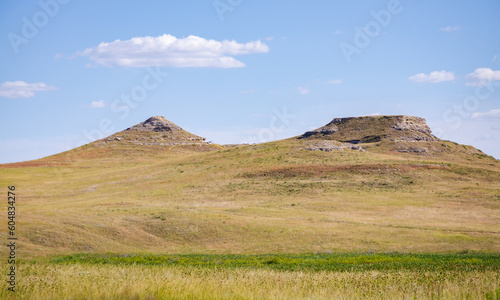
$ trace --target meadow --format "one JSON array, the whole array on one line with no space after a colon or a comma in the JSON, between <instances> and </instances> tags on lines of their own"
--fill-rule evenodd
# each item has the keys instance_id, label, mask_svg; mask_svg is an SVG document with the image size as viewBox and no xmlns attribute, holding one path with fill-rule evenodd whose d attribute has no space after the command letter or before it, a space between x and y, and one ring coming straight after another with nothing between
<instances>
[{"instance_id":1,"label":"meadow","mask_svg":"<svg viewBox=\"0 0 500 300\"><path fill-rule=\"evenodd\" d=\"M500 252L499 199L500 170L493 158L479 158L469 161L459 156L386 155L382 146L373 146L377 152L342 151L328 152L304 150L302 141L286 141L236 147L210 152L196 152L174 147L164 152L142 153L129 152L137 149L112 149L88 147L42 160L0 168L2 186L15 185L19 196L18 230L21 248L25 258L40 256L79 253L185 253L241 254L331 252L388 252L417 253L475 251ZM456 146L461 152L468 149ZM450 142L443 147L454 146ZM3 230L0 236L7 238Z\"/></svg>"},{"instance_id":2,"label":"meadow","mask_svg":"<svg viewBox=\"0 0 500 300\"><path fill-rule=\"evenodd\" d=\"M275 254L267 255L147 255L109 254L81 254L23 261L18 265L22 278L18 285L17 299L361 299L500 299L500 255L475 253L463 254L422 254L414 255L391 253ZM3 289L0 293L1 299L15 299Z\"/></svg>"}]
</instances>

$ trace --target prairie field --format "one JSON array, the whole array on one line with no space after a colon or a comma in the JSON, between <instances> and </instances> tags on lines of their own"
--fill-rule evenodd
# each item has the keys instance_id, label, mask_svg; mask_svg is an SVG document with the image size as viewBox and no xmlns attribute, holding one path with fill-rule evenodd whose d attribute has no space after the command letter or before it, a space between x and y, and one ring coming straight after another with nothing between
<instances>
[{"instance_id":1,"label":"prairie field","mask_svg":"<svg viewBox=\"0 0 500 300\"><path fill-rule=\"evenodd\" d=\"M37 161L0 165L0 186L16 186L16 233L18 237L18 280L16 296L20 299L357 299L361 298L434 299L499 299L500 212L500 169L498 161L470 147L448 142L421 142L436 151L427 155L404 153L394 154L394 148L407 144L382 142L363 145L365 151L345 150L328 152L307 150L309 141L289 139L264 144L229 147L213 145L198 149L193 146L149 147L145 148L93 144ZM0 254L6 258L7 248L2 247ZM1 230L0 237L5 240L8 232ZM1 298L10 297L5 289Z\"/></svg>"},{"instance_id":2,"label":"prairie field","mask_svg":"<svg viewBox=\"0 0 500 300\"><path fill-rule=\"evenodd\" d=\"M272 143L226 148L216 151L198 152L176 146L162 151L141 152L137 149L89 146L37 161L0 166L0 185L6 187L15 184L19 199L17 218L20 249L26 257L79 253L201 253L228 254L303 253L323 251L350 252L391 252L412 253L473 251L500 253L500 167L495 159L472 154L470 162L454 152L471 150L448 142L430 143L432 147L452 150L436 156L402 155L389 155L383 144L363 152L350 150L327 152L304 150L304 141L285 140Z\"/></svg>"},{"instance_id":3,"label":"prairie field","mask_svg":"<svg viewBox=\"0 0 500 300\"><path fill-rule=\"evenodd\" d=\"M350 254L267 255L160 255L75 255L42 260L23 261L18 267L22 278L18 287L17 299L361 299L498 299L500 295L500 256L479 254L428 255L374 254ZM9 300L9 293L2 289L0 297Z\"/></svg>"},{"instance_id":4,"label":"prairie field","mask_svg":"<svg viewBox=\"0 0 500 300\"><path fill-rule=\"evenodd\" d=\"M233 299L250 300L397 299L500 300L500 1L425 1L401 0L339 1L152 0L140 1L0 0L0 26L3 30L0 83L0 203L0 300L108 300Z\"/></svg>"}]
</instances>

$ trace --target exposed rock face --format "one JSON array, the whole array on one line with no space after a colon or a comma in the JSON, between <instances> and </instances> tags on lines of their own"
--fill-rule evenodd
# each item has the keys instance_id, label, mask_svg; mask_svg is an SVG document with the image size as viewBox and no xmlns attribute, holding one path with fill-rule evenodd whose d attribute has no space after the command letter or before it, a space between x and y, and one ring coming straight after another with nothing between
<instances>
[{"instance_id":1,"label":"exposed rock face","mask_svg":"<svg viewBox=\"0 0 500 300\"><path fill-rule=\"evenodd\" d=\"M431 130L427 124L426 123L425 119L419 117L397 116L395 118L397 122L396 124L392 126L393 129L400 130L404 130L417 131L422 132L427 134L431 134Z\"/></svg>"},{"instance_id":2,"label":"exposed rock face","mask_svg":"<svg viewBox=\"0 0 500 300\"><path fill-rule=\"evenodd\" d=\"M332 141L318 140L320 141L315 141L311 142L306 145L306 150L315 151L319 151L330 152L334 150L341 150L348 149L360 151L366 151L360 146L347 143L343 143L336 141Z\"/></svg>"},{"instance_id":3,"label":"exposed rock face","mask_svg":"<svg viewBox=\"0 0 500 300\"><path fill-rule=\"evenodd\" d=\"M314 130L305 133L300 138L335 140L354 144L378 142L384 140L413 142L418 141L439 141L440 139L431 134L431 131L424 118L410 116L398 115L396 116L375 116L336 118L326 125Z\"/></svg>"},{"instance_id":4,"label":"exposed rock face","mask_svg":"<svg viewBox=\"0 0 500 300\"><path fill-rule=\"evenodd\" d=\"M169 131L176 132L183 129L178 126L172 122L161 116L154 116L141 123L138 124L127 129L125 130L138 131L149 131L158 132Z\"/></svg>"},{"instance_id":5,"label":"exposed rock face","mask_svg":"<svg viewBox=\"0 0 500 300\"><path fill-rule=\"evenodd\" d=\"M209 151L217 149L209 144L205 141L205 138L195 135L184 130L172 122L161 116L155 116L146 120L123 131L114 134L108 137L95 142L94 144L98 146L111 146L115 145L120 147L127 146L176 146L180 145L189 146L194 146L202 151Z\"/></svg>"},{"instance_id":6,"label":"exposed rock face","mask_svg":"<svg viewBox=\"0 0 500 300\"><path fill-rule=\"evenodd\" d=\"M419 147L409 146L399 145L395 150L396 152L403 153L410 153L423 154L427 154L439 152L443 152L442 150L432 147Z\"/></svg>"}]
</instances>

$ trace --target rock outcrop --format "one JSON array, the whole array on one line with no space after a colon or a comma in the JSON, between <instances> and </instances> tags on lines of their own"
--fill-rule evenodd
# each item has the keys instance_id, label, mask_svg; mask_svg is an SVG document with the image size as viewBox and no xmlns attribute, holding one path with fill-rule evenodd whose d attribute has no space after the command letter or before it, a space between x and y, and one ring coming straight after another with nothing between
<instances>
[{"instance_id":1,"label":"rock outcrop","mask_svg":"<svg viewBox=\"0 0 500 300\"><path fill-rule=\"evenodd\" d=\"M348 143L342 143L337 141L327 140L320 140L316 141L312 141L306 144L306 150L315 151L319 151L330 152L334 150L339 150L341 151L346 149L362 151L365 151L361 146Z\"/></svg>"},{"instance_id":2,"label":"rock outcrop","mask_svg":"<svg viewBox=\"0 0 500 300\"><path fill-rule=\"evenodd\" d=\"M217 149L214 146L207 143L205 138L198 136L184 130L174 123L161 116L154 116L145 121L103 139L99 140L94 143L97 146L116 146L121 147L152 146L160 147L167 146L189 146L194 149L200 149L200 151L209 151Z\"/></svg>"},{"instance_id":3,"label":"rock outcrop","mask_svg":"<svg viewBox=\"0 0 500 300\"><path fill-rule=\"evenodd\" d=\"M130 131L143 131L162 132L166 131L167 132L177 132L183 129L164 117L160 116L154 116L141 123L140 123L125 130Z\"/></svg>"},{"instance_id":4,"label":"rock outcrop","mask_svg":"<svg viewBox=\"0 0 500 300\"><path fill-rule=\"evenodd\" d=\"M326 125L317 129L305 133L298 139L311 139L336 140L341 142L354 144L379 142L383 140L412 142L421 141L439 141L440 139L434 136L423 118L411 116L398 115L396 116L370 116L358 117L336 118Z\"/></svg>"}]
</instances>

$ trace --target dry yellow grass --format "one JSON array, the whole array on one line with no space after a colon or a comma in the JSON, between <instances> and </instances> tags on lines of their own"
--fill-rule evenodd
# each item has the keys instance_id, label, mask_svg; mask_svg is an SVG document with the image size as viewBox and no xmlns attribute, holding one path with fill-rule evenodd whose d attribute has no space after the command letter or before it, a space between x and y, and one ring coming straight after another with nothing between
<instances>
[{"instance_id":1,"label":"dry yellow grass","mask_svg":"<svg viewBox=\"0 0 500 300\"><path fill-rule=\"evenodd\" d=\"M499 205L500 189L500 168L497 161L488 157L477 157L469 148L449 143L433 142L432 146L452 149L443 154L427 156L391 153L391 144L371 145L365 153L351 150L327 152L303 150L303 141L290 139L266 144L235 147L211 152L200 152L184 147L168 147L159 152L129 153L126 148L122 149L89 146L35 162L0 167L0 186L16 185L18 194L18 232L21 252L26 257L82 252L103 252L138 253L142 252L193 253L268 253L330 251L456 252L465 250L500 252L500 220ZM2 229L0 236L5 239L6 232Z\"/></svg>"},{"instance_id":2,"label":"dry yellow grass","mask_svg":"<svg viewBox=\"0 0 500 300\"><path fill-rule=\"evenodd\" d=\"M15 298L3 288L0 292L0 298L5 299L361 299L479 299L483 298L496 299L500 293L499 286L500 275L496 272L488 271L484 272L472 271L439 272L385 271L350 272L319 272L225 269L184 268L153 266L67 265L31 264L20 264L19 271L22 275Z\"/></svg>"}]
</instances>

